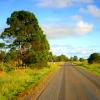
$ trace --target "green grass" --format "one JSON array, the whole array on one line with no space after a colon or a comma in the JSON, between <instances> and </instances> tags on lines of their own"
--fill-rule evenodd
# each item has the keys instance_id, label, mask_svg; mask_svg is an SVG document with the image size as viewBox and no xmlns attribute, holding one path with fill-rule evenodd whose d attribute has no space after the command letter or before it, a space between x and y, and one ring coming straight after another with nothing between
<instances>
[{"instance_id":1,"label":"green grass","mask_svg":"<svg viewBox=\"0 0 100 100\"><path fill-rule=\"evenodd\" d=\"M91 72L97 75L100 75L100 64L89 64L86 62L74 62L74 64L78 66L80 68L82 68Z\"/></svg>"},{"instance_id":2,"label":"green grass","mask_svg":"<svg viewBox=\"0 0 100 100\"><path fill-rule=\"evenodd\" d=\"M41 69L28 69L30 68L25 69L21 69L15 70L8 72L0 72L0 100L10 100L19 93L32 86L34 86L38 84L40 80L41 80L51 72L55 71L58 67L56 66L59 64L48 63L52 66L50 67L45 67Z\"/></svg>"}]
</instances>

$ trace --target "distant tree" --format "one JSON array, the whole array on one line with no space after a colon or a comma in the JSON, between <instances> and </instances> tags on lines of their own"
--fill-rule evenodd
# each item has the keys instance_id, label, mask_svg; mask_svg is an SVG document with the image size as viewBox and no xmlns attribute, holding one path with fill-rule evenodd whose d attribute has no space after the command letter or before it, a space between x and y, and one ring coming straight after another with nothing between
<instances>
[{"instance_id":1,"label":"distant tree","mask_svg":"<svg viewBox=\"0 0 100 100\"><path fill-rule=\"evenodd\" d=\"M53 57L53 56L52 52L49 52L49 54L48 61L52 62L54 60Z\"/></svg>"},{"instance_id":2,"label":"distant tree","mask_svg":"<svg viewBox=\"0 0 100 100\"><path fill-rule=\"evenodd\" d=\"M79 58L80 63L81 62L85 61L85 59L83 58Z\"/></svg>"},{"instance_id":3,"label":"distant tree","mask_svg":"<svg viewBox=\"0 0 100 100\"><path fill-rule=\"evenodd\" d=\"M98 53L94 53L90 55L88 59L88 63L91 64L96 63L100 63L100 54Z\"/></svg>"},{"instance_id":4,"label":"distant tree","mask_svg":"<svg viewBox=\"0 0 100 100\"><path fill-rule=\"evenodd\" d=\"M76 56L74 56L73 59L73 61L78 61L78 57Z\"/></svg>"},{"instance_id":5,"label":"distant tree","mask_svg":"<svg viewBox=\"0 0 100 100\"><path fill-rule=\"evenodd\" d=\"M70 61L73 61L73 57L70 57Z\"/></svg>"},{"instance_id":6,"label":"distant tree","mask_svg":"<svg viewBox=\"0 0 100 100\"><path fill-rule=\"evenodd\" d=\"M37 63L41 65L39 66L46 65L47 65L49 49L49 45L45 35L44 36L43 32L38 23L38 21L34 14L30 12L26 11L16 11L12 13L11 16L7 19L7 23L9 27L7 29L6 27L4 31L1 35L1 38L5 40L9 41L10 46L9 44L10 49L13 48L15 48L17 52L18 57L17 57L18 59L18 63L21 59L22 63ZM25 59L23 56L23 55L26 57Z\"/></svg>"},{"instance_id":7,"label":"distant tree","mask_svg":"<svg viewBox=\"0 0 100 100\"><path fill-rule=\"evenodd\" d=\"M53 61L55 62L59 61L57 59L57 56L55 55L51 56L53 57Z\"/></svg>"},{"instance_id":8,"label":"distant tree","mask_svg":"<svg viewBox=\"0 0 100 100\"><path fill-rule=\"evenodd\" d=\"M62 54L63 55L58 56L57 59L59 61L68 61L68 57L66 57L66 56Z\"/></svg>"}]
</instances>

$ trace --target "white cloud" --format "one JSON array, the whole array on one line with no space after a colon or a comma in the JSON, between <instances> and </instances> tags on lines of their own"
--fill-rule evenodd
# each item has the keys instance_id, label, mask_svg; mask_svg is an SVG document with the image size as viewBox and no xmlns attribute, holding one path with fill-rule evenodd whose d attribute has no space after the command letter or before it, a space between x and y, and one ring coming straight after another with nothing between
<instances>
[{"instance_id":1,"label":"white cloud","mask_svg":"<svg viewBox=\"0 0 100 100\"><path fill-rule=\"evenodd\" d=\"M89 4L93 2L93 0L39 0L37 5L41 7L51 7L62 8L67 7L72 5L81 4L86 3L84 4Z\"/></svg>"},{"instance_id":2,"label":"white cloud","mask_svg":"<svg viewBox=\"0 0 100 100\"><path fill-rule=\"evenodd\" d=\"M87 8L89 13L96 17L100 17L100 8L97 7L93 5L89 5L91 6L87 6L89 7Z\"/></svg>"},{"instance_id":3,"label":"white cloud","mask_svg":"<svg viewBox=\"0 0 100 100\"><path fill-rule=\"evenodd\" d=\"M70 17L72 18L70 19L77 21L82 20L82 16L80 15L74 15Z\"/></svg>"},{"instance_id":4,"label":"white cloud","mask_svg":"<svg viewBox=\"0 0 100 100\"><path fill-rule=\"evenodd\" d=\"M82 13L86 12L91 14L92 16L100 18L100 8L94 5L88 5L87 8L80 8L80 12L84 12Z\"/></svg>"},{"instance_id":5,"label":"white cloud","mask_svg":"<svg viewBox=\"0 0 100 100\"><path fill-rule=\"evenodd\" d=\"M42 28L44 32L47 36L47 37L52 38L58 38L65 37L67 34L67 36L70 35L69 32L69 30L67 26L65 25L66 26L58 25L42 25Z\"/></svg>"},{"instance_id":6,"label":"white cloud","mask_svg":"<svg viewBox=\"0 0 100 100\"><path fill-rule=\"evenodd\" d=\"M57 24L59 25L53 25L45 24L47 25L42 25L42 28L44 32L47 36L49 38L59 38L73 36L79 36L87 34L93 30L93 24L88 23L83 21L80 21L78 22L72 26L63 25Z\"/></svg>"},{"instance_id":7,"label":"white cloud","mask_svg":"<svg viewBox=\"0 0 100 100\"><path fill-rule=\"evenodd\" d=\"M75 29L77 34L79 35L83 35L88 33L92 31L93 27L93 24L90 24L86 22L81 21L80 20L77 24Z\"/></svg>"},{"instance_id":8,"label":"white cloud","mask_svg":"<svg viewBox=\"0 0 100 100\"><path fill-rule=\"evenodd\" d=\"M68 57L75 56L87 58L89 57L89 55L97 51L94 49L82 47L74 47L70 45L57 45L55 46L51 46L51 49L54 54L59 55L64 54L68 56Z\"/></svg>"},{"instance_id":9,"label":"white cloud","mask_svg":"<svg viewBox=\"0 0 100 100\"><path fill-rule=\"evenodd\" d=\"M71 2L68 0L40 0L39 4L37 4L41 7L57 7L61 8L71 5Z\"/></svg>"}]
</instances>

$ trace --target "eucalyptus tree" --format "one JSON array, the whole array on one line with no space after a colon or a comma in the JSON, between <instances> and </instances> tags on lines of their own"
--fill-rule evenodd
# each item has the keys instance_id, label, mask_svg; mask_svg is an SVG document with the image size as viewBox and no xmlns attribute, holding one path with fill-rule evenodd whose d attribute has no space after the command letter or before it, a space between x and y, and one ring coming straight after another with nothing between
<instances>
[{"instance_id":1,"label":"eucalyptus tree","mask_svg":"<svg viewBox=\"0 0 100 100\"><path fill-rule=\"evenodd\" d=\"M49 45L45 35L44 36L43 32L38 23L38 21L34 14L30 12L26 11L16 11L11 14L11 15L7 20L7 24L8 26L1 35L1 38L9 41L13 40L14 41L10 42L10 48L15 48L17 52L18 57L21 62L28 64L33 63L37 63L41 65L43 62L43 64L47 64L49 49ZM31 59L31 63L30 61Z\"/></svg>"}]
</instances>

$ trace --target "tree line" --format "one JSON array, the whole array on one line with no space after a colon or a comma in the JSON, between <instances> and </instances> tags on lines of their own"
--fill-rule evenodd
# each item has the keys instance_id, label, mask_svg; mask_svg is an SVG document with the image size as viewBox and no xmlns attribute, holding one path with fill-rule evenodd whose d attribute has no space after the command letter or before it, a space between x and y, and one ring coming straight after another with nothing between
<instances>
[{"instance_id":1,"label":"tree line","mask_svg":"<svg viewBox=\"0 0 100 100\"><path fill-rule=\"evenodd\" d=\"M33 13L26 11L14 11L8 19L7 17L7 22L8 27L4 29L5 30L1 33L0 38L1 39L3 40L3 43L0 43L0 61L7 62L13 61L17 62L17 65L20 66L26 65L33 64L40 66L47 66L48 58L49 48L50 50L49 44L45 35L40 27L37 19ZM5 51L6 50L8 51Z\"/></svg>"},{"instance_id":2,"label":"tree line","mask_svg":"<svg viewBox=\"0 0 100 100\"><path fill-rule=\"evenodd\" d=\"M57 56L52 54L52 52L50 52L49 55L49 61L57 62L62 61L66 61L64 62L69 61L78 61L82 62L87 61L89 64L100 63L100 53L94 53L90 54L90 55L87 59L83 58L79 58L76 56L74 56L69 58L65 55L62 54L62 55Z\"/></svg>"},{"instance_id":3,"label":"tree line","mask_svg":"<svg viewBox=\"0 0 100 100\"><path fill-rule=\"evenodd\" d=\"M79 58L79 60L77 56L76 56L69 58L65 55L61 54L63 55L56 56L51 53L53 52L50 52L50 47L47 39L45 33L44 35L43 31L39 25L38 21L34 14L28 11L14 11L8 19L7 17L7 22L8 27L4 29L4 30L0 35L0 39L4 42L0 43L0 62L4 63L8 63L12 62L15 63L15 66L28 66L33 64L33 65L42 67L47 66L48 66L48 61L52 62L67 61L85 61L85 59L83 58ZM88 59L87 58L89 64L96 63L100 63L100 54L98 53L92 53Z\"/></svg>"}]
</instances>

